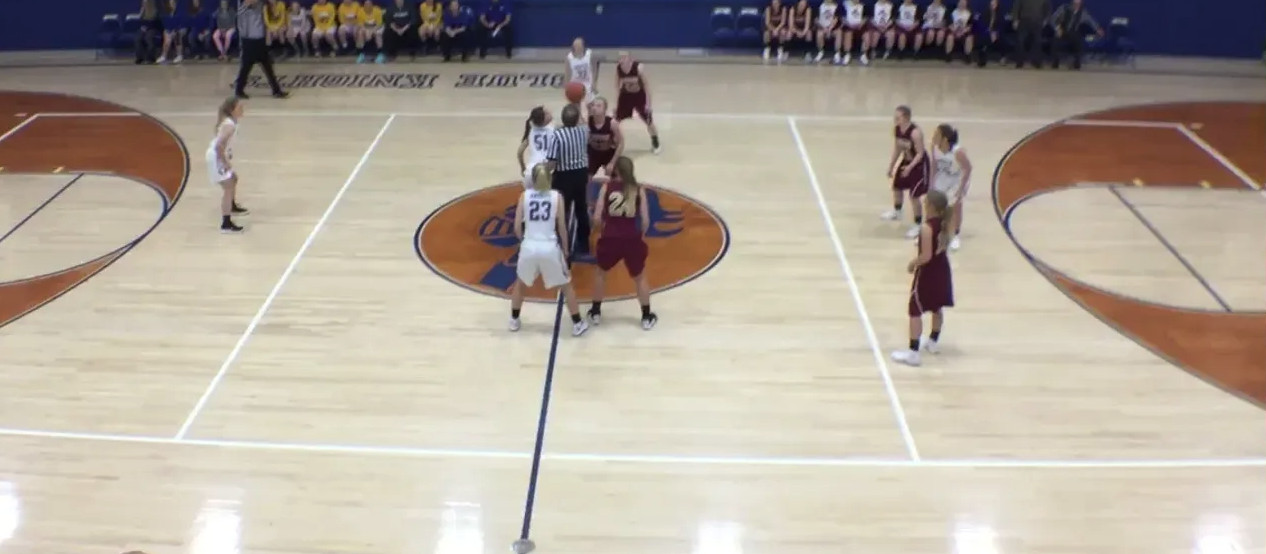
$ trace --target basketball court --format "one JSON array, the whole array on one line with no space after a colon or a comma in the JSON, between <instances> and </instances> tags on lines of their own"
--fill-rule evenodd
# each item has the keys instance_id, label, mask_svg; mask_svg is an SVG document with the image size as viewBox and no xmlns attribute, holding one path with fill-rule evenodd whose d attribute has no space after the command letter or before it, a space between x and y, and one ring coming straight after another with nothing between
<instances>
[{"instance_id":1,"label":"basketball court","mask_svg":"<svg viewBox=\"0 0 1266 554\"><path fill-rule=\"evenodd\" d=\"M514 202L517 142L531 106L560 107L555 64L282 65L294 97L250 99L235 150L248 232L236 237L217 233L219 191L207 182L203 155L236 65L14 69L1 76L0 188L0 541L10 553L491 553L528 534L543 554L823 554L827 553L1234 554L1266 552L1266 264L1266 197L1266 85L1258 78L916 68L826 68L648 64L654 105L666 152L654 157L640 123L623 126L640 178L657 188L650 272L660 325L644 333L634 301L609 303L603 323L579 340L557 332L558 305L542 291L525 309L523 331L508 334L503 285L514 251L505 211ZM942 352L915 369L890 362L888 353L905 345L911 245L901 227L877 218L891 204L883 169L891 150L891 113L907 103L924 129L954 123L974 164L962 250L953 255L957 306L947 317ZM630 284L616 279L611 294L628 295ZM576 271L585 291L590 267Z\"/></svg>"}]
</instances>

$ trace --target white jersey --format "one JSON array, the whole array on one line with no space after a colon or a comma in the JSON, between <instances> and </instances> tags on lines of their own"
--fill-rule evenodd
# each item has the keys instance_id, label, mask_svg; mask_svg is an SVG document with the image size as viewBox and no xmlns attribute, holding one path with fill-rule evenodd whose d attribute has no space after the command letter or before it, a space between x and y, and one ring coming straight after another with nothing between
<instances>
[{"instance_id":1,"label":"white jersey","mask_svg":"<svg viewBox=\"0 0 1266 554\"><path fill-rule=\"evenodd\" d=\"M907 5L903 3L898 9L898 14L897 21L898 25L906 29L912 29L916 27L917 23L918 6L912 3Z\"/></svg>"},{"instance_id":2,"label":"white jersey","mask_svg":"<svg viewBox=\"0 0 1266 554\"><path fill-rule=\"evenodd\" d=\"M209 178L213 184L219 184L233 177L233 173L230 167L223 166L217 150L222 134L224 138L224 158L231 161L233 154L233 142L236 136L237 124L232 118L226 118L216 127L216 133L210 143L206 152L206 159L208 167Z\"/></svg>"},{"instance_id":3,"label":"white jersey","mask_svg":"<svg viewBox=\"0 0 1266 554\"><path fill-rule=\"evenodd\" d=\"M964 30L968 28L972 17L972 13L970 9L955 9L951 14L951 27L957 30Z\"/></svg>"},{"instance_id":4,"label":"white jersey","mask_svg":"<svg viewBox=\"0 0 1266 554\"><path fill-rule=\"evenodd\" d=\"M300 7L298 11L289 11L289 29L293 31L308 31L311 27L311 21L309 17L308 9Z\"/></svg>"},{"instance_id":5,"label":"white jersey","mask_svg":"<svg viewBox=\"0 0 1266 554\"><path fill-rule=\"evenodd\" d=\"M844 5L845 14L844 17L845 24L851 27L858 27L864 24L864 5L859 1L855 1L845 0Z\"/></svg>"},{"instance_id":6,"label":"white jersey","mask_svg":"<svg viewBox=\"0 0 1266 554\"><path fill-rule=\"evenodd\" d=\"M593 89L593 76L591 60L591 51L586 49L582 56L576 57L574 52L568 52L567 57L567 63L571 73L571 82L575 82L583 84L588 92Z\"/></svg>"},{"instance_id":7,"label":"white jersey","mask_svg":"<svg viewBox=\"0 0 1266 554\"><path fill-rule=\"evenodd\" d=\"M946 152L942 152L939 146L933 146L930 151L933 163L933 169L932 188L946 194L951 203L956 202L964 191L960 189L962 185L962 175L963 169L956 156L959 148L956 144Z\"/></svg>"},{"instance_id":8,"label":"white jersey","mask_svg":"<svg viewBox=\"0 0 1266 554\"><path fill-rule=\"evenodd\" d=\"M818 19L819 28L828 29L835 23L838 5L833 2L824 2L819 6Z\"/></svg>"},{"instance_id":9,"label":"white jersey","mask_svg":"<svg viewBox=\"0 0 1266 554\"><path fill-rule=\"evenodd\" d=\"M549 149L553 141L555 128L549 124L541 127L533 127L529 130L527 138L528 145L526 159L529 170L534 166L538 164L546 161Z\"/></svg>"},{"instance_id":10,"label":"white jersey","mask_svg":"<svg viewBox=\"0 0 1266 554\"><path fill-rule=\"evenodd\" d=\"M557 243L558 239L556 228L558 212L561 205L559 193L551 190L542 192L533 189L524 191L521 202L523 207L524 230L523 241L541 241L551 243Z\"/></svg>"},{"instance_id":11,"label":"white jersey","mask_svg":"<svg viewBox=\"0 0 1266 554\"><path fill-rule=\"evenodd\" d=\"M944 27L946 12L946 7L942 4L933 4L928 6L923 17L925 29L938 29Z\"/></svg>"},{"instance_id":12,"label":"white jersey","mask_svg":"<svg viewBox=\"0 0 1266 554\"><path fill-rule=\"evenodd\" d=\"M886 27L892 22L893 6L892 2L881 2L876 3L873 8L873 15L872 20L877 26Z\"/></svg>"},{"instance_id":13,"label":"white jersey","mask_svg":"<svg viewBox=\"0 0 1266 554\"><path fill-rule=\"evenodd\" d=\"M520 200L523 212L524 226L524 234L516 264L516 272L520 280L529 285L534 284L538 277L542 278L547 288L554 288L569 282L570 277L556 231L559 213L563 207L561 193L552 190L546 191L526 190Z\"/></svg>"}]
</instances>

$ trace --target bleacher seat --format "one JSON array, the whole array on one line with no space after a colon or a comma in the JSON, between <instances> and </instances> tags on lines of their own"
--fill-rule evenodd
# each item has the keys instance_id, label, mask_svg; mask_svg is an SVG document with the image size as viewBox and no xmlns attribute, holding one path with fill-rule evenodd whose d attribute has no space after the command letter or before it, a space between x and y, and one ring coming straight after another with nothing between
<instances>
[{"instance_id":1,"label":"bleacher seat","mask_svg":"<svg viewBox=\"0 0 1266 554\"><path fill-rule=\"evenodd\" d=\"M757 45L761 43L763 18L760 9L755 7L742 7L738 13L735 24L736 30L736 37L739 43L746 45Z\"/></svg>"},{"instance_id":2,"label":"bleacher seat","mask_svg":"<svg viewBox=\"0 0 1266 554\"><path fill-rule=\"evenodd\" d=\"M102 18L98 31L97 38L96 57L99 59L103 57L111 57L116 53L118 36L121 31L121 22L118 14L104 14Z\"/></svg>"},{"instance_id":3,"label":"bleacher seat","mask_svg":"<svg viewBox=\"0 0 1266 554\"><path fill-rule=\"evenodd\" d=\"M1133 63L1135 47L1131 37L1128 18L1118 17L1110 20L1109 26L1105 30L1105 35L1101 37L1093 35L1087 38L1086 44L1089 57L1103 63Z\"/></svg>"},{"instance_id":4,"label":"bleacher seat","mask_svg":"<svg viewBox=\"0 0 1266 554\"><path fill-rule=\"evenodd\" d=\"M127 14L122 22L120 32L116 34L115 41L116 48L128 49L133 47L138 35L141 25L141 18L139 13Z\"/></svg>"},{"instance_id":5,"label":"bleacher seat","mask_svg":"<svg viewBox=\"0 0 1266 554\"><path fill-rule=\"evenodd\" d=\"M732 7L717 6L713 9L711 17L711 26L714 42L717 46L728 46L734 43L736 35L736 22Z\"/></svg>"}]
</instances>

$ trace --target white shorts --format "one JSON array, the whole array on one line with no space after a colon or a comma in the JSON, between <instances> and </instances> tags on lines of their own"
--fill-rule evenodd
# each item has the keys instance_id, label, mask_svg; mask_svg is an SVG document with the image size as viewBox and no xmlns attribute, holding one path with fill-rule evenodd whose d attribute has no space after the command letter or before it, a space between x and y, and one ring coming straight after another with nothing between
<instances>
[{"instance_id":1,"label":"white shorts","mask_svg":"<svg viewBox=\"0 0 1266 554\"><path fill-rule=\"evenodd\" d=\"M934 179L932 185L932 189L941 192L946 195L948 201L951 206L961 200L961 195L966 191L963 190L961 180L957 178L950 180L940 180Z\"/></svg>"},{"instance_id":2,"label":"white shorts","mask_svg":"<svg viewBox=\"0 0 1266 554\"><path fill-rule=\"evenodd\" d=\"M214 150L207 150L206 157L209 178L212 184L219 185L235 176L232 169L221 166L217 155Z\"/></svg>"},{"instance_id":3,"label":"white shorts","mask_svg":"<svg viewBox=\"0 0 1266 554\"><path fill-rule=\"evenodd\" d=\"M542 278L547 289L552 289L567 284L570 280L570 275L560 246L556 243L543 241L524 241L520 247L516 271L520 280L530 286L536 282L538 275Z\"/></svg>"}]
</instances>

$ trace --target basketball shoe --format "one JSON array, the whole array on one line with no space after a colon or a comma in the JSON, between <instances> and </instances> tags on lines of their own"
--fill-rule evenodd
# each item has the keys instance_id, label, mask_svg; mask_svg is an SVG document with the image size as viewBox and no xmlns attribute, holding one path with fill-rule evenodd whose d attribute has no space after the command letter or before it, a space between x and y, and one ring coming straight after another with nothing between
<instances>
[{"instance_id":1,"label":"basketball shoe","mask_svg":"<svg viewBox=\"0 0 1266 554\"><path fill-rule=\"evenodd\" d=\"M899 350L891 353L891 358L892 360L905 365L917 367L921 365L920 353L916 351L906 349L908 350Z\"/></svg>"}]
</instances>

